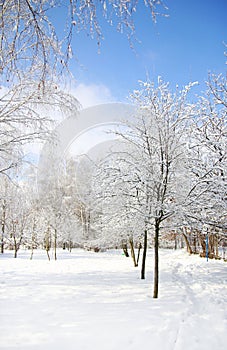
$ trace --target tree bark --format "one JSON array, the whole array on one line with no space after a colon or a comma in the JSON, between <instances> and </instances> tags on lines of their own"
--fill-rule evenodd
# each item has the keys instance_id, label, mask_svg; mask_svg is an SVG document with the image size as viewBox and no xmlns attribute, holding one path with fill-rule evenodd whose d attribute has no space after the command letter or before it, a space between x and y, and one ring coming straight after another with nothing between
<instances>
[{"instance_id":1,"label":"tree bark","mask_svg":"<svg viewBox=\"0 0 227 350\"><path fill-rule=\"evenodd\" d=\"M1 254L5 253L4 252L4 233L2 228L1 244Z\"/></svg>"},{"instance_id":2,"label":"tree bark","mask_svg":"<svg viewBox=\"0 0 227 350\"><path fill-rule=\"evenodd\" d=\"M142 246L140 242L139 245L137 255L137 267L139 263L140 253Z\"/></svg>"},{"instance_id":3,"label":"tree bark","mask_svg":"<svg viewBox=\"0 0 227 350\"><path fill-rule=\"evenodd\" d=\"M130 246L131 254L133 261L135 267L139 266L138 265L136 260L135 253L133 238L130 238L129 241Z\"/></svg>"},{"instance_id":4,"label":"tree bark","mask_svg":"<svg viewBox=\"0 0 227 350\"><path fill-rule=\"evenodd\" d=\"M15 236L13 236L14 242L14 258L17 258L18 247Z\"/></svg>"},{"instance_id":5,"label":"tree bark","mask_svg":"<svg viewBox=\"0 0 227 350\"><path fill-rule=\"evenodd\" d=\"M47 231L45 235L44 242L45 249L47 254L48 259L50 262L50 257L49 252L51 244L50 241L50 228L48 225Z\"/></svg>"},{"instance_id":6,"label":"tree bark","mask_svg":"<svg viewBox=\"0 0 227 350\"><path fill-rule=\"evenodd\" d=\"M178 234L174 233L174 249L177 250L177 235Z\"/></svg>"},{"instance_id":7,"label":"tree bark","mask_svg":"<svg viewBox=\"0 0 227 350\"><path fill-rule=\"evenodd\" d=\"M153 298L158 298L159 277L159 234L160 220L156 219L155 220L155 227L154 246L154 283Z\"/></svg>"},{"instance_id":8,"label":"tree bark","mask_svg":"<svg viewBox=\"0 0 227 350\"><path fill-rule=\"evenodd\" d=\"M188 254L192 254L192 249L190 245L187 237L185 233L182 232L182 234L185 240L187 248L187 251L190 253Z\"/></svg>"},{"instance_id":9,"label":"tree bark","mask_svg":"<svg viewBox=\"0 0 227 350\"><path fill-rule=\"evenodd\" d=\"M212 259L214 258L214 234L209 234L209 241L208 245L209 253L209 258Z\"/></svg>"},{"instance_id":10,"label":"tree bark","mask_svg":"<svg viewBox=\"0 0 227 350\"><path fill-rule=\"evenodd\" d=\"M6 204L5 200L3 200L2 209L2 220L1 227L2 225L1 230L2 230L1 235L1 254L5 253L4 252L4 242L5 226L6 210Z\"/></svg>"},{"instance_id":11,"label":"tree bark","mask_svg":"<svg viewBox=\"0 0 227 350\"><path fill-rule=\"evenodd\" d=\"M54 259L57 260L57 230L55 227L54 232Z\"/></svg>"},{"instance_id":12,"label":"tree bark","mask_svg":"<svg viewBox=\"0 0 227 350\"><path fill-rule=\"evenodd\" d=\"M145 269L146 261L147 245L147 229L145 229L144 234L144 242L143 253L142 262L141 275L141 279L145 279Z\"/></svg>"},{"instance_id":13,"label":"tree bark","mask_svg":"<svg viewBox=\"0 0 227 350\"><path fill-rule=\"evenodd\" d=\"M215 234L215 258L218 259L219 259L219 250L218 247L219 249L219 244L218 243L219 239L218 234Z\"/></svg>"},{"instance_id":14,"label":"tree bark","mask_svg":"<svg viewBox=\"0 0 227 350\"><path fill-rule=\"evenodd\" d=\"M125 243L123 243L122 246L123 251L125 256L128 257L129 257L128 249L127 248L127 244Z\"/></svg>"},{"instance_id":15,"label":"tree bark","mask_svg":"<svg viewBox=\"0 0 227 350\"><path fill-rule=\"evenodd\" d=\"M49 261L50 261L49 249L46 249L47 256Z\"/></svg>"},{"instance_id":16,"label":"tree bark","mask_svg":"<svg viewBox=\"0 0 227 350\"><path fill-rule=\"evenodd\" d=\"M35 247L34 248L35 244L35 234L36 224L35 217L33 217L33 223L32 234L32 238L31 253L30 260L34 259L33 258L34 249Z\"/></svg>"},{"instance_id":17,"label":"tree bark","mask_svg":"<svg viewBox=\"0 0 227 350\"><path fill-rule=\"evenodd\" d=\"M199 233L199 239L202 250L201 254L200 252L200 257L205 257L206 255L206 248L205 235L201 233Z\"/></svg>"}]
</instances>

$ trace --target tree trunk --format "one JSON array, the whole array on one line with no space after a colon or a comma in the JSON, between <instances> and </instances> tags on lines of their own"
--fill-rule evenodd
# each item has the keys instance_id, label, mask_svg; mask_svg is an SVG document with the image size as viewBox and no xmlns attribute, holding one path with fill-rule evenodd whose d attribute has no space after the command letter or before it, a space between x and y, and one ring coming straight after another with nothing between
<instances>
[{"instance_id":1,"label":"tree trunk","mask_svg":"<svg viewBox=\"0 0 227 350\"><path fill-rule=\"evenodd\" d=\"M219 244L218 243L219 239L218 234L215 234L215 258L218 259L219 259L219 250L218 247L219 249Z\"/></svg>"},{"instance_id":2,"label":"tree trunk","mask_svg":"<svg viewBox=\"0 0 227 350\"><path fill-rule=\"evenodd\" d=\"M182 232L182 234L185 240L186 244L187 250L189 253L190 254L192 254L192 249L190 245L187 237L185 233Z\"/></svg>"},{"instance_id":3,"label":"tree trunk","mask_svg":"<svg viewBox=\"0 0 227 350\"><path fill-rule=\"evenodd\" d=\"M125 243L123 243L122 246L123 251L125 256L128 257L129 257L128 249L127 248L127 244Z\"/></svg>"},{"instance_id":4,"label":"tree trunk","mask_svg":"<svg viewBox=\"0 0 227 350\"><path fill-rule=\"evenodd\" d=\"M129 241L130 246L131 254L133 261L135 267L139 266L138 265L136 260L135 253L133 238L130 238Z\"/></svg>"},{"instance_id":5,"label":"tree trunk","mask_svg":"<svg viewBox=\"0 0 227 350\"><path fill-rule=\"evenodd\" d=\"M69 240L69 245L68 249L71 254L73 244L71 240Z\"/></svg>"},{"instance_id":6,"label":"tree trunk","mask_svg":"<svg viewBox=\"0 0 227 350\"><path fill-rule=\"evenodd\" d=\"M174 249L177 250L177 235L178 234L174 233Z\"/></svg>"},{"instance_id":7,"label":"tree trunk","mask_svg":"<svg viewBox=\"0 0 227 350\"><path fill-rule=\"evenodd\" d=\"M57 230L55 227L54 232L54 259L57 260Z\"/></svg>"},{"instance_id":8,"label":"tree trunk","mask_svg":"<svg viewBox=\"0 0 227 350\"><path fill-rule=\"evenodd\" d=\"M195 254L197 254L197 234L198 233L194 232L193 239L194 253Z\"/></svg>"},{"instance_id":9,"label":"tree trunk","mask_svg":"<svg viewBox=\"0 0 227 350\"><path fill-rule=\"evenodd\" d=\"M49 261L50 261L49 249L46 249L47 256Z\"/></svg>"},{"instance_id":10,"label":"tree trunk","mask_svg":"<svg viewBox=\"0 0 227 350\"><path fill-rule=\"evenodd\" d=\"M4 252L4 234L2 230L1 243L1 254L5 253Z\"/></svg>"},{"instance_id":11,"label":"tree trunk","mask_svg":"<svg viewBox=\"0 0 227 350\"><path fill-rule=\"evenodd\" d=\"M145 229L144 234L144 242L143 253L142 262L141 275L141 279L145 279L145 269L146 261L147 245L147 229Z\"/></svg>"},{"instance_id":12,"label":"tree trunk","mask_svg":"<svg viewBox=\"0 0 227 350\"><path fill-rule=\"evenodd\" d=\"M214 234L210 234L209 237L209 244L208 242L209 249L208 247L209 251L209 257L210 259L214 258Z\"/></svg>"},{"instance_id":13,"label":"tree trunk","mask_svg":"<svg viewBox=\"0 0 227 350\"><path fill-rule=\"evenodd\" d=\"M49 261L50 261L50 257L49 252L51 244L50 239L50 229L49 224L47 230L47 231L45 235L44 241L44 245L47 255Z\"/></svg>"},{"instance_id":14,"label":"tree trunk","mask_svg":"<svg viewBox=\"0 0 227 350\"><path fill-rule=\"evenodd\" d=\"M17 253L19 249L18 248L18 247L15 236L13 237L14 241L14 258L17 258Z\"/></svg>"},{"instance_id":15,"label":"tree trunk","mask_svg":"<svg viewBox=\"0 0 227 350\"><path fill-rule=\"evenodd\" d=\"M34 259L33 258L34 249L32 245L31 251L30 260Z\"/></svg>"},{"instance_id":16,"label":"tree trunk","mask_svg":"<svg viewBox=\"0 0 227 350\"><path fill-rule=\"evenodd\" d=\"M35 217L33 217L33 221L32 236L32 240L31 253L30 260L31 260L33 259L33 255L35 246L35 242L36 234L35 236L36 224Z\"/></svg>"},{"instance_id":17,"label":"tree trunk","mask_svg":"<svg viewBox=\"0 0 227 350\"><path fill-rule=\"evenodd\" d=\"M137 256L137 267L139 263L140 253L142 246L140 242L139 244Z\"/></svg>"},{"instance_id":18,"label":"tree trunk","mask_svg":"<svg viewBox=\"0 0 227 350\"><path fill-rule=\"evenodd\" d=\"M2 230L1 235L1 254L5 253L4 252L4 242L5 226L6 210L6 206L5 201L4 199L2 206L2 220L1 227L2 225L1 230Z\"/></svg>"},{"instance_id":19,"label":"tree trunk","mask_svg":"<svg viewBox=\"0 0 227 350\"><path fill-rule=\"evenodd\" d=\"M155 220L155 227L154 246L154 283L153 298L158 298L159 277L159 232L160 220L156 219Z\"/></svg>"},{"instance_id":20,"label":"tree trunk","mask_svg":"<svg viewBox=\"0 0 227 350\"><path fill-rule=\"evenodd\" d=\"M200 257L206 257L206 243L205 239L206 239L205 235L201 233L199 233L199 239L202 250L201 254L200 252Z\"/></svg>"},{"instance_id":21,"label":"tree trunk","mask_svg":"<svg viewBox=\"0 0 227 350\"><path fill-rule=\"evenodd\" d=\"M86 220L86 231L87 237L89 240L90 236L90 232L91 220L91 216L90 211L88 208L88 212Z\"/></svg>"}]
</instances>

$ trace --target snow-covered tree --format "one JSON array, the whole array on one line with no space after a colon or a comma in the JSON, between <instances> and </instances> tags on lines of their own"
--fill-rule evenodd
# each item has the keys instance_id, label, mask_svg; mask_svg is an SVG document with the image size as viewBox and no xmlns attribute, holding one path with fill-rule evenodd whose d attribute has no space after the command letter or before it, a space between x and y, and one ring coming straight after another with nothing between
<instances>
[{"instance_id":1,"label":"snow-covered tree","mask_svg":"<svg viewBox=\"0 0 227 350\"><path fill-rule=\"evenodd\" d=\"M8 80L14 78L21 81L24 76L29 74L42 84L57 75L62 73L62 70L67 67L68 60L73 56L71 45L74 32L84 30L90 35L95 38L98 44L104 35L101 24L103 18L119 31L124 32L130 37L135 32L134 18L134 14L139 5L137 0L128 1L120 0L113 1L107 0L92 1L94 0L70 0L66 1L60 0L35 0L7 0L0 3L0 25L1 29L0 38L1 47L0 54L0 71ZM161 0L146 0L143 3L151 14L154 21L159 9L166 10ZM63 20L64 30L59 32L53 23L52 19L59 7L61 10L61 15Z\"/></svg>"},{"instance_id":2,"label":"snow-covered tree","mask_svg":"<svg viewBox=\"0 0 227 350\"><path fill-rule=\"evenodd\" d=\"M62 73L67 71L68 62L73 55L71 44L74 32L85 30L99 43L103 35L101 26L102 16L120 31L124 31L129 38L135 32L133 15L138 5L137 1L126 1L119 0L114 2L105 0L95 1L88 1L72 0L68 1L26 0L8 0L0 3L0 73L1 77L0 108L0 174L9 175L10 169L18 167L23 159L23 151L22 146L26 143L39 139L43 140L48 137L52 119L51 115L55 114L63 109L64 115L75 112L78 107L77 101L62 91L62 87L58 85L59 76L63 77ZM65 20L65 29L62 36L55 27L51 19L60 6L61 14ZM158 7L164 8L161 1L150 0L144 2L152 16L155 21Z\"/></svg>"},{"instance_id":3,"label":"snow-covered tree","mask_svg":"<svg viewBox=\"0 0 227 350\"><path fill-rule=\"evenodd\" d=\"M175 93L171 93L168 85L159 79L157 87L151 82L141 83L141 89L133 93L133 100L137 107L137 111L134 120L127 121L126 126L123 131L117 132L129 146L132 152L127 151L121 159L121 165L118 171L120 175L116 177L118 180L118 187L122 188L121 194L126 198L131 200L130 206L139 212L144 217L139 223L143 222L144 230L144 240L146 243L148 230L154 232L155 261L154 268L154 298L158 298L158 289L159 271L158 264L159 258L158 254L159 238L161 230L165 223L166 229L171 230L171 224L170 219L181 208L185 195L184 186L185 182L184 175L186 132L189 125L194 106L187 102L188 93L193 84L191 84L181 91Z\"/></svg>"},{"instance_id":4,"label":"snow-covered tree","mask_svg":"<svg viewBox=\"0 0 227 350\"><path fill-rule=\"evenodd\" d=\"M7 201L5 199L5 207L7 216L5 221L6 231L5 240L8 247L14 250L14 257L16 258L21 245L25 244L29 228L28 224L29 220L30 212L29 204L22 188L17 185L11 183L8 188L8 192Z\"/></svg>"},{"instance_id":5,"label":"snow-covered tree","mask_svg":"<svg viewBox=\"0 0 227 350\"><path fill-rule=\"evenodd\" d=\"M223 235L226 230L226 203L227 184L226 180L227 160L227 127L226 123L227 107L227 95L226 78L221 75L211 75L207 83L208 89L205 95L200 98L195 117L193 120L188 138L188 165L187 169L188 185L188 193L185 203L185 207L184 218L192 230L188 230L189 234L193 229L198 237L203 251L203 255L205 255L205 237L207 233Z\"/></svg>"},{"instance_id":6,"label":"snow-covered tree","mask_svg":"<svg viewBox=\"0 0 227 350\"><path fill-rule=\"evenodd\" d=\"M133 255L134 247L134 243L139 245L141 234L141 228L139 224L138 213L132 205L132 198L127 197L129 186L126 180L126 175L128 171L128 167L123 165L122 160L123 152L116 152L109 153L104 160L99 163L93 178L93 187L94 195L96 198L96 207L98 210L99 216L95 224L96 226L96 230L100 232L98 236L101 245L102 243L104 247L119 247L126 248L126 244L130 244ZM123 175L123 167L126 171Z\"/></svg>"},{"instance_id":7,"label":"snow-covered tree","mask_svg":"<svg viewBox=\"0 0 227 350\"><path fill-rule=\"evenodd\" d=\"M9 169L19 165L23 159L23 151L22 146L27 143L31 143L37 140L43 141L50 136L50 132L53 127L53 115L62 113L66 116L71 113L74 113L78 105L76 100L68 94L64 93L54 84L48 84L45 89L45 93L36 88L35 83L27 79L10 89L5 89L0 98L0 173L5 174Z\"/></svg>"},{"instance_id":8,"label":"snow-covered tree","mask_svg":"<svg viewBox=\"0 0 227 350\"><path fill-rule=\"evenodd\" d=\"M3 254L6 241L7 233L7 226L6 228L7 222L8 209L9 197L9 181L7 177L3 178L0 178L0 191L1 195L0 200L0 208L1 228L1 253Z\"/></svg>"},{"instance_id":9,"label":"snow-covered tree","mask_svg":"<svg viewBox=\"0 0 227 350\"><path fill-rule=\"evenodd\" d=\"M0 74L1 78L0 89L0 174L9 175L10 169L18 167L23 160L23 144L47 138L52 127L51 122L58 112L63 110L64 115L74 113L78 106L77 101L63 91L58 82L63 80L63 72L67 72L69 59L73 57L71 44L74 32L84 30L96 40L99 45L103 35L101 25L102 17L120 31L124 31L129 38L133 35L135 30L133 14L138 6L138 1L127 1L119 0L114 2L105 0L95 1L90 1L71 0L67 1L27 0L7 0L0 3ZM165 8L161 1L151 0L143 2L155 21L159 7ZM65 21L65 29L60 33L55 27L51 19L59 8L61 8L61 14Z\"/></svg>"}]
</instances>

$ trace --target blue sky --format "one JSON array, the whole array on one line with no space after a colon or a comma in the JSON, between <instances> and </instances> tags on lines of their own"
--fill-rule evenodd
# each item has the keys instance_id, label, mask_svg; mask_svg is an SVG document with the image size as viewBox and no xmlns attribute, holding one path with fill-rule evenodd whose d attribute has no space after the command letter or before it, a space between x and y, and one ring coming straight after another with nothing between
<instances>
[{"instance_id":1,"label":"blue sky","mask_svg":"<svg viewBox=\"0 0 227 350\"><path fill-rule=\"evenodd\" d=\"M102 20L104 39L101 44L101 51L99 55L96 41L88 37L86 33L76 34L73 39L73 49L75 57L71 62L70 67L76 79L76 83L72 81L70 90L81 103L83 108L105 102L125 102L132 91L138 88L138 80L146 80L147 74L151 80L157 81L159 75L173 87L177 84L181 87L193 80L201 83L192 90L198 93L206 88L204 82L207 78L209 72L218 73L225 73L227 57L224 56L225 47L223 42L227 42L227 0L165 0L168 10L169 18L157 17L157 25L152 22L148 9L141 5L144 0L139 0L140 4L134 18L136 27L136 37L140 42L134 41L134 52L130 47L127 37L119 33ZM103 137L98 129L94 129L91 133L77 139L77 143L71 147L71 152L76 154L85 152L96 143L103 142ZM52 15L58 31L62 34L64 26L62 9L57 9ZM35 147L34 153L38 152L36 144Z\"/></svg>"},{"instance_id":2,"label":"blue sky","mask_svg":"<svg viewBox=\"0 0 227 350\"><path fill-rule=\"evenodd\" d=\"M196 89L204 90L204 83L209 71L217 73L225 72L227 59L224 55L225 48L223 42L227 42L227 0L165 0L168 9L169 18L158 17L156 25L152 22L148 9L142 6L142 0L134 17L136 26L136 37L140 42L134 41L134 52L130 47L126 36L117 32L102 20L102 28L105 39L101 42L101 51L99 55L96 41L88 37L86 33L76 34L73 40L73 50L78 61L74 60L71 63L71 69L74 74L79 86L75 92L80 98L81 88L85 90L82 94L92 94L91 90L94 89L94 99L100 92L106 100L111 99L123 102L132 91L138 88L138 80L145 80L146 76L155 81L159 75L166 81L170 82L173 87L177 84L181 87L191 81L197 81L201 83ZM86 86L90 86L90 90L86 90Z\"/></svg>"}]
</instances>

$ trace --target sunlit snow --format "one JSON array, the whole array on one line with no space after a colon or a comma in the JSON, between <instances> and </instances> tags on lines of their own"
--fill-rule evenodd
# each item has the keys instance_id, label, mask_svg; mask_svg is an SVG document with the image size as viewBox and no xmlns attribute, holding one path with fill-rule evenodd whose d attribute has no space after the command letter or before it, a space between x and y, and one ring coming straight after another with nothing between
<instances>
[{"instance_id":1,"label":"sunlit snow","mask_svg":"<svg viewBox=\"0 0 227 350\"><path fill-rule=\"evenodd\" d=\"M227 264L223 261L211 260L207 262L197 256L188 256L185 251L160 250L160 299L152 299L152 285L153 253L149 251L147 277L145 281L139 279L139 268L134 268L131 259L123 256L121 251L113 251L102 253L87 252L75 249L71 252L58 250L58 261L48 261L45 252L35 251L31 261L29 251L20 251L17 259L12 258L13 253L7 252L0 256L0 312L1 316L0 331L0 349L46 350L96 350L136 350L140 349L173 350L222 350L226 349L227 339Z\"/></svg>"}]
</instances>

